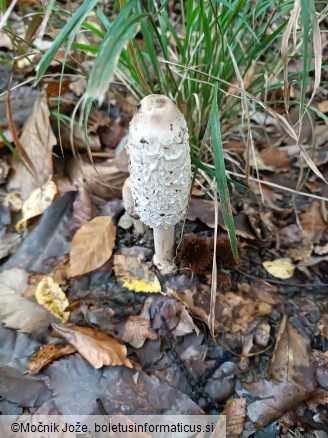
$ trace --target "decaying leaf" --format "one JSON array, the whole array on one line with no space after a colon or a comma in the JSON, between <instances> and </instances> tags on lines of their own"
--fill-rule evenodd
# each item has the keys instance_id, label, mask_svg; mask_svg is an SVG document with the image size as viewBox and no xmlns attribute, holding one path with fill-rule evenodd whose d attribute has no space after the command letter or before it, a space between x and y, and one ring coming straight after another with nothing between
<instances>
[{"instance_id":1,"label":"decaying leaf","mask_svg":"<svg viewBox=\"0 0 328 438\"><path fill-rule=\"evenodd\" d=\"M215 331L222 333L236 333L240 331L242 333L248 330L250 324L254 321L256 317L266 315L271 313L273 309L273 305L263 301L259 298L255 300L250 288L247 284L241 284L239 292L228 291L220 294L220 299L216 300L215 315ZM180 276L168 280L166 293L181 301L189 310L192 315L197 317L207 324L210 304L210 287L197 281L189 279L185 276ZM265 300L269 301L265 296Z\"/></svg>"},{"instance_id":2,"label":"decaying leaf","mask_svg":"<svg viewBox=\"0 0 328 438\"><path fill-rule=\"evenodd\" d=\"M65 311L69 304L65 294L60 287L54 280L51 276L46 276L41 279L38 285L35 292L35 297L38 303L50 311L52 314L63 322L67 322L69 316L69 312Z\"/></svg>"},{"instance_id":3,"label":"decaying leaf","mask_svg":"<svg viewBox=\"0 0 328 438\"><path fill-rule=\"evenodd\" d=\"M22 218L16 225L16 230L21 231L25 229L27 225L29 219L38 216L44 212L48 208L52 201L57 191L56 184L50 180L40 188L36 188L26 200L23 204L22 209Z\"/></svg>"},{"instance_id":4,"label":"decaying leaf","mask_svg":"<svg viewBox=\"0 0 328 438\"><path fill-rule=\"evenodd\" d=\"M0 237L0 259L4 258L13 253L14 253L20 244L22 239L20 235L16 233L8 233Z\"/></svg>"},{"instance_id":5,"label":"decaying leaf","mask_svg":"<svg viewBox=\"0 0 328 438\"><path fill-rule=\"evenodd\" d=\"M208 227L213 228L215 227L215 208L214 201L207 200L199 198L192 197L190 200L187 213L187 219L193 221L197 219L197 218L206 224ZM256 239L253 232L249 225L248 218L244 213L241 213L234 217L236 231L236 235L249 239ZM226 229L222 214L221 208L219 206L218 213L218 223L222 229Z\"/></svg>"},{"instance_id":6,"label":"decaying leaf","mask_svg":"<svg viewBox=\"0 0 328 438\"><path fill-rule=\"evenodd\" d=\"M56 139L51 127L49 119L50 114L47 103L46 97L42 97L35 105L33 112L26 122L20 140L21 145L27 155L33 163L35 169L37 174L37 181L31 174L16 158L12 157L12 168L14 173L9 182L10 191L15 190L20 192L23 200L26 200L35 189L46 183L53 172L53 166L52 151L53 147L56 143Z\"/></svg>"},{"instance_id":7,"label":"decaying leaf","mask_svg":"<svg viewBox=\"0 0 328 438\"><path fill-rule=\"evenodd\" d=\"M284 279L288 279L292 277L294 274L295 266L289 261L285 259L277 259L273 261L267 261L262 263L264 267L270 274L276 278Z\"/></svg>"},{"instance_id":8,"label":"decaying leaf","mask_svg":"<svg viewBox=\"0 0 328 438\"><path fill-rule=\"evenodd\" d=\"M100 267L107 261L110 259L115 243L116 229L111 216L101 216L95 218L80 228L74 235L71 245L70 256L71 276L82 275Z\"/></svg>"},{"instance_id":9,"label":"decaying leaf","mask_svg":"<svg viewBox=\"0 0 328 438\"><path fill-rule=\"evenodd\" d=\"M286 172L290 169L290 165L288 159L288 154L287 150L280 150L272 147L268 147L261 150L259 154L265 166L267 166L276 172Z\"/></svg>"},{"instance_id":10,"label":"decaying leaf","mask_svg":"<svg viewBox=\"0 0 328 438\"><path fill-rule=\"evenodd\" d=\"M286 251L287 255L293 260L295 261L299 261L306 260L311 254L313 250L313 245L311 244L306 244L295 248L291 248Z\"/></svg>"},{"instance_id":11,"label":"decaying leaf","mask_svg":"<svg viewBox=\"0 0 328 438\"><path fill-rule=\"evenodd\" d=\"M2 267L6 269L17 267L21 267L26 269L31 272L36 272L45 274L51 272L52 267L44 262L51 257L57 257L68 253L70 244L71 236L70 226L72 213L72 204L76 196L76 192L69 192L53 202L44 213L37 224L24 240L18 249Z\"/></svg>"},{"instance_id":12,"label":"decaying leaf","mask_svg":"<svg viewBox=\"0 0 328 438\"><path fill-rule=\"evenodd\" d=\"M39 333L45 330L54 320L50 313L33 299L25 298L21 296L28 287L28 274L25 270L17 268L13 268L0 273L0 320L8 327L24 332L32 332Z\"/></svg>"},{"instance_id":13,"label":"decaying leaf","mask_svg":"<svg viewBox=\"0 0 328 438\"><path fill-rule=\"evenodd\" d=\"M325 232L327 233L328 229L328 224L323 220L320 209L320 205L319 201L315 200L311 204L309 208L303 213L300 215L303 234L308 239L310 243L318 243Z\"/></svg>"},{"instance_id":14,"label":"decaying leaf","mask_svg":"<svg viewBox=\"0 0 328 438\"><path fill-rule=\"evenodd\" d=\"M152 328L151 330L149 318L148 320L136 315L132 315L125 321L116 325L115 328L115 333L118 332L117 337L123 341L128 343L136 348L141 348L147 339L153 340L157 340L157 335Z\"/></svg>"},{"instance_id":15,"label":"decaying leaf","mask_svg":"<svg viewBox=\"0 0 328 438\"><path fill-rule=\"evenodd\" d=\"M71 324L62 325L60 324L53 324L53 327L57 335L62 337L77 349L80 354L95 368L100 368L106 365L110 365L114 366L119 365L124 365L132 369L132 365L127 356L127 351L126 346L122 344L114 338L92 328L78 326Z\"/></svg>"},{"instance_id":16,"label":"decaying leaf","mask_svg":"<svg viewBox=\"0 0 328 438\"><path fill-rule=\"evenodd\" d=\"M67 344L50 344L36 352L29 360L28 367L28 371L27 369L28 374L38 374L44 367L48 365L55 360L59 358L76 352L77 351L75 347L71 345Z\"/></svg>"},{"instance_id":17,"label":"decaying leaf","mask_svg":"<svg viewBox=\"0 0 328 438\"><path fill-rule=\"evenodd\" d=\"M148 267L137 258L124 255L114 255L114 265L115 273L117 277L120 281L123 287L135 292L158 293L161 291L161 286L158 279L156 275L148 269Z\"/></svg>"},{"instance_id":18,"label":"decaying leaf","mask_svg":"<svg viewBox=\"0 0 328 438\"><path fill-rule=\"evenodd\" d=\"M226 404L222 413L222 415L226 415L226 436L230 438L238 438L242 435L246 418L246 399L242 397L241 398L237 398L229 400Z\"/></svg>"},{"instance_id":19,"label":"decaying leaf","mask_svg":"<svg viewBox=\"0 0 328 438\"><path fill-rule=\"evenodd\" d=\"M310 349L310 341L298 319L284 317L280 327L270 369L271 380L262 380L249 384L243 385L246 389L261 398L248 406L248 415L258 428L262 428L294 407L311 396L316 386L314 375L314 367L311 362Z\"/></svg>"},{"instance_id":20,"label":"decaying leaf","mask_svg":"<svg viewBox=\"0 0 328 438\"><path fill-rule=\"evenodd\" d=\"M323 113L327 113L328 111L328 100L325 100L321 102L318 105L318 109Z\"/></svg>"},{"instance_id":21,"label":"decaying leaf","mask_svg":"<svg viewBox=\"0 0 328 438\"><path fill-rule=\"evenodd\" d=\"M92 214L92 209L90 197L83 184L79 188L77 196L73 204L73 210L72 223L71 228L73 232L75 232L84 225L91 220Z\"/></svg>"},{"instance_id":22,"label":"decaying leaf","mask_svg":"<svg viewBox=\"0 0 328 438\"><path fill-rule=\"evenodd\" d=\"M118 156L113 159L106 160L100 163L96 162L95 164L97 172L95 170L88 157L87 156L69 161L67 166L68 174L72 183L77 182L81 180L85 180L85 187L91 195L102 200L108 201L122 194L122 189L124 182L128 176L128 159L125 151L123 151Z\"/></svg>"}]
</instances>

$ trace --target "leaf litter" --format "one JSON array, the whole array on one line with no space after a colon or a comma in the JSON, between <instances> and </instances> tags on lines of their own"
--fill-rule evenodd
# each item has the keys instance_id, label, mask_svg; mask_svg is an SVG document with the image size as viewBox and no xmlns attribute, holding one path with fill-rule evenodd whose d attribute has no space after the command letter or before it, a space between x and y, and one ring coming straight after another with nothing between
<instances>
[{"instance_id":1,"label":"leaf litter","mask_svg":"<svg viewBox=\"0 0 328 438\"><path fill-rule=\"evenodd\" d=\"M223 412L227 417L228 437L286 436L324 436L327 398L327 295L327 215L325 201L310 198L328 193L321 178L327 178L326 130L320 119L304 116L300 137L288 121L282 105L275 105L267 118L256 109L253 114L255 146L252 166L256 167L262 181L263 204L259 199L259 183L250 179L248 187L234 175L236 166L243 169L245 146L242 136L236 133L226 138L224 144L228 172L231 177L231 201L241 257L238 263L231 264L225 250L227 241L220 204L218 208L218 224L215 220L215 205L204 177L197 175L184 227L178 226L176 240L185 251L177 255L178 271L170 279L159 275L152 265L153 243L149 234L138 236L132 222L127 228L120 227L122 187L128 174L128 160L123 149L127 123L134 112L127 96L121 101L110 89L108 99L100 110L92 109L88 132L91 139L96 171L84 153L85 140L78 124L72 133L75 146L83 155L70 157L71 135L68 125L62 125L62 139L66 157L62 158L57 142L58 135L45 96L37 99L33 113L29 101L23 116L14 110L11 118L23 129L19 141L39 172L37 181L14 158L6 159L0 178L0 255L3 260L0 276L0 371L1 412L20 413L27 409L50 413L99 413L98 397L108 413L163 413L167 412L202 413ZM213 341L208 331L214 228L218 225L220 243L216 243L217 259L217 294L214 323L216 336ZM60 110L71 118L71 109L85 88L84 80L66 80L61 91L67 100ZM295 196L301 166L314 170L302 188L302 196ZM46 83L49 98L58 97L59 83L55 78ZM299 108L295 104L288 114L292 124L297 124ZM326 113L327 99L311 102L318 111ZM311 153L312 124L318 147ZM276 121L282 122L290 135L285 135ZM56 318L63 324L55 324L51 335L49 328ZM281 100L288 95L281 89ZM300 146L303 159L297 158ZM50 194L43 190L49 183Z\"/></svg>"}]
</instances>

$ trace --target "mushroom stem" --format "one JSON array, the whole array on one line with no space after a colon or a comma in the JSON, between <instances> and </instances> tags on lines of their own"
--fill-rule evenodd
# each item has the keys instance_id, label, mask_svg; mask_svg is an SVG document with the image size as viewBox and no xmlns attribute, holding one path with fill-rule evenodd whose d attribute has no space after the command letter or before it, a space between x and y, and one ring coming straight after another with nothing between
<instances>
[{"instance_id":1,"label":"mushroom stem","mask_svg":"<svg viewBox=\"0 0 328 438\"><path fill-rule=\"evenodd\" d=\"M161 228L153 228L154 242L155 252L154 256L153 261L155 265L163 275L168 275L175 271L176 267L174 263L174 245L175 225L167 229Z\"/></svg>"}]
</instances>

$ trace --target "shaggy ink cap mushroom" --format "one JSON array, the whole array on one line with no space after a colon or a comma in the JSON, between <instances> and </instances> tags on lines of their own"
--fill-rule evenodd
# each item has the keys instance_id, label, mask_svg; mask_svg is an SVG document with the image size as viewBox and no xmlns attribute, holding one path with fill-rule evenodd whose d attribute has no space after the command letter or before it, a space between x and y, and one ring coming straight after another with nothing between
<instances>
[{"instance_id":1,"label":"shaggy ink cap mushroom","mask_svg":"<svg viewBox=\"0 0 328 438\"><path fill-rule=\"evenodd\" d=\"M191 169L189 139L187 125L183 115L172 100L163 95L150 95L142 99L130 124L128 142L126 147L130 162L130 174L131 188L135 209L141 221L154 230L154 242L155 248L154 263L162 273L168 274L176 268L173 262L174 256L174 227L186 214L191 184Z\"/></svg>"}]
</instances>

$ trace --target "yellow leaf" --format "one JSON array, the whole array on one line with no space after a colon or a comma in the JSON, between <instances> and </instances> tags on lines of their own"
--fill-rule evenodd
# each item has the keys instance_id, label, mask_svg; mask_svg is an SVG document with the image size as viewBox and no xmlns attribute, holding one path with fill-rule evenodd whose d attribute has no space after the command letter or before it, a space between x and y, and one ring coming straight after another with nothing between
<instances>
[{"instance_id":1,"label":"yellow leaf","mask_svg":"<svg viewBox=\"0 0 328 438\"><path fill-rule=\"evenodd\" d=\"M122 255L114 255L114 266L116 275L123 287L124 287L134 292L151 293L158 293L162 290L158 279L156 275L148 269L149 268L138 259L133 257Z\"/></svg>"},{"instance_id":2,"label":"yellow leaf","mask_svg":"<svg viewBox=\"0 0 328 438\"><path fill-rule=\"evenodd\" d=\"M76 276L85 274L98 268L108 261L112 254L113 249L115 245L116 228L113 222L112 217L108 216L101 216L95 218L80 228L75 234L71 243L70 260L71 276Z\"/></svg>"},{"instance_id":3,"label":"yellow leaf","mask_svg":"<svg viewBox=\"0 0 328 438\"><path fill-rule=\"evenodd\" d=\"M75 347L71 345L67 344L50 344L36 352L29 360L27 374L37 374L43 368L49 364L56 359L76 352L77 351Z\"/></svg>"},{"instance_id":4,"label":"yellow leaf","mask_svg":"<svg viewBox=\"0 0 328 438\"><path fill-rule=\"evenodd\" d=\"M22 207L22 218L16 225L16 230L21 231L25 229L27 225L28 220L41 214L48 208L52 201L57 191L56 184L50 180L40 188L35 189L24 203Z\"/></svg>"},{"instance_id":5,"label":"yellow leaf","mask_svg":"<svg viewBox=\"0 0 328 438\"><path fill-rule=\"evenodd\" d=\"M69 316L69 312L65 312L65 309L68 307L69 303L66 296L62 290L56 282L54 282L53 278L49 276L45 276L39 283L36 290L35 295L36 301L48 310L63 322L67 322Z\"/></svg>"},{"instance_id":6,"label":"yellow leaf","mask_svg":"<svg viewBox=\"0 0 328 438\"><path fill-rule=\"evenodd\" d=\"M278 260L263 262L263 264L264 268L273 276L277 278L283 279L287 279L291 278L294 274L295 267L292 263L287 260L283 259L276 259Z\"/></svg>"}]
</instances>

